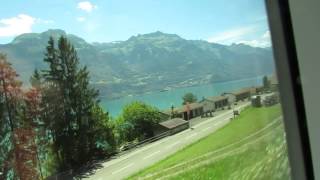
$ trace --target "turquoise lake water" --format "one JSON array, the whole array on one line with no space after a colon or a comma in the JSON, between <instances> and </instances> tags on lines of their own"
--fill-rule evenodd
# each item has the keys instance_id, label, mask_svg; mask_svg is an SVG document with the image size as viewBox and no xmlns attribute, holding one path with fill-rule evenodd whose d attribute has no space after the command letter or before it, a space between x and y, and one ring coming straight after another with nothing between
<instances>
[{"instance_id":1,"label":"turquoise lake water","mask_svg":"<svg viewBox=\"0 0 320 180\"><path fill-rule=\"evenodd\" d=\"M161 110L170 109L171 106L179 107L182 103L182 96L187 93L190 92L196 95L199 101L202 97L215 96L220 95L224 92L230 92L241 88L262 85L262 77L255 77L257 78L252 78L240 80L209 84L207 85L203 85L191 87L187 87L174 89L167 91L161 92L159 91L146 94L130 96L126 96L118 99L113 99L101 98L101 104L104 109L109 112L112 117L116 117L120 114L123 107L127 104L133 101L141 101L156 107Z\"/></svg>"}]
</instances>

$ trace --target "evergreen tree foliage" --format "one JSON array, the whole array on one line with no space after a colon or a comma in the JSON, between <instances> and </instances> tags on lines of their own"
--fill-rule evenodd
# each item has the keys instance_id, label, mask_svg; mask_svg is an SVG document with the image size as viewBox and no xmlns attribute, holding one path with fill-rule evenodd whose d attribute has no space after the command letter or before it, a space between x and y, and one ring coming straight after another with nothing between
<instances>
[{"instance_id":1,"label":"evergreen tree foliage","mask_svg":"<svg viewBox=\"0 0 320 180\"><path fill-rule=\"evenodd\" d=\"M41 75L40 73L36 68L33 74L30 78L30 82L32 86L33 87L39 89L40 89L41 83Z\"/></svg>"},{"instance_id":2,"label":"evergreen tree foliage","mask_svg":"<svg viewBox=\"0 0 320 180\"><path fill-rule=\"evenodd\" d=\"M270 83L271 85L270 81L267 76L264 76L263 79L263 84L264 90L266 90L270 89Z\"/></svg>"},{"instance_id":3,"label":"evergreen tree foliage","mask_svg":"<svg viewBox=\"0 0 320 180\"><path fill-rule=\"evenodd\" d=\"M98 91L91 87L89 83L89 72L86 67L80 67L79 60L76 50L65 37L60 37L56 47L53 37L49 39L44 60L49 66L48 70L42 70L43 86L43 100L42 105L43 109L42 118L46 127L50 132L53 143L53 151L55 151L60 170L64 170L79 167L100 150L112 150L114 146L114 141L111 128L107 124L108 119L107 116L98 105ZM35 71L34 79L39 79Z\"/></svg>"}]
</instances>

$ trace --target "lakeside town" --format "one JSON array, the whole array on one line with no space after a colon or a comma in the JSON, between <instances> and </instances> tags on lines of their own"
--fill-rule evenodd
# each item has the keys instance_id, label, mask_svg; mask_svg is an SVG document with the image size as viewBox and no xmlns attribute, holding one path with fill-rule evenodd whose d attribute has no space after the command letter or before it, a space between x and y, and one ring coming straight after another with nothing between
<instances>
[{"instance_id":1,"label":"lakeside town","mask_svg":"<svg viewBox=\"0 0 320 180\"><path fill-rule=\"evenodd\" d=\"M87 168L80 176L86 179L93 179L103 177L108 177L108 179L126 178L131 179L152 179L160 174L165 175L160 172L167 170L159 169L159 172L154 172L150 174L148 166L154 167L161 163L157 157L162 158L167 156L172 157L180 154L184 151L197 144L197 139L203 141L211 135L215 135L217 133L208 131L216 126L216 131L223 127L227 127L233 123L238 121L240 114L244 118L254 122L256 120L258 124L260 115L255 119L251 119L246 115L242 115L243 112L246 114L246 109L261 108L262 112L269 108L278 108L279 101L278 86L278 82L275 75L262 77L263 86L243 88L232 92L225 92L219 96L205 97L196 102L187 102L178 107L172 107L167 110L161 111L161 119L159 123L153 127L153 136L144 140L128 142L119 147L118 153L110 160L99 162L99 161ZM130 166L136 161L135 156L143 158L143 163L138 163L134 169ZM181 147L174 150L168 151L168 147L172 148L179 145ZM287 164L285 150L281 155ZM163 155L157 154L163 151L167 151ZM142 168L145 173L139 173ZM106 172L113 172L107 176ZM168 169L177 168L169 166ZM185 139L186 143L180 143ZM270 129L271 133L275 130ZM144 154L139 156L135 154ZM201 134L206 131L208 133ZM102 164L101 168L98 164ZM223 121L221 117L225 118ZM182 170L179 174L184 172Z\"/></svg>"},{"instance_id":2,"label":"lakeside town","mask_svg":"<svg viewBox=\"0 0 320 180\"><path fill-rule=\"evenodd\" d=\"M2 139L3 143L14 148L7 150L3 149L3 158L2 176L28 177L32 179L48 179L72 177L83 173L83 169L88 170L87 164L92 165L93 161L112 158L119 153L164 138L194 127L190 125L192 121L199 123L209 117L214 118L216 114L223 110L232 110L234 118L241 113L236 105L249 106L241 102L251 101L252 107L257 107L273 105L279 102L277 93L278 85L275 75L269 77L265 76L261 79L263 86L243 88L233 92L224 92L220 96L206 97L198 101L193 93L188 93L183 96L183 105L176 107L172 106L169 110L161 111L151 105L138 101L127 104L122 110L121 114L115 119L111 119L107 112L103 110L99 104L99 92L89 85L89 72L86 67L79 66L79 59L73 46L66 37L60 36L56 48L55 41L52 37L48 40L47 50L43 59L48 65L47 69L40 70L36 69L30 79L32 85L31 89L25 89L18 79L18 74L9 62L6 54L0 54L1 108L1 115L5 121L2 121L2 136L8 138ZM64 176L57 172L67 172ZM18 153L14 156L9 156L10 153ZM270 95L262 95L270 91ZM31 157L32 163L27 163Z\"/></svg>"},{"instance_id":3,"label":"lakeside town","mask_svg":"<svg viewBox=\"0 0 320 180\"><path fill-rule=\"evenodd\" d=\"M217 112L225 110L232 110L234 116L239 115L239 111L234 109L239 104L246 102L250 102L250 106L254 107L271 106L279 103L278 84L278 80L274 74L268 77L265 75L261 81L265 81L263 86L251 87L244 88L231 92L225 92L218 96L203 97L202 99L197 102L187 102L183 105L178 107L171 106L171 108L166 110L160 111L161 115L161 120L156 127L153 128L153 135L154 136L142 141L144 142L153 141L157 140L166 136L175 134L192 127L190 127L190 122L195 121L198 123L210 117L214 117ZM120 150L128 150L128 149L141 144L140 142L129 142L124 145L120 147ZM193 93L189 93L190 95Z\"/></svg>"}]
</instances>

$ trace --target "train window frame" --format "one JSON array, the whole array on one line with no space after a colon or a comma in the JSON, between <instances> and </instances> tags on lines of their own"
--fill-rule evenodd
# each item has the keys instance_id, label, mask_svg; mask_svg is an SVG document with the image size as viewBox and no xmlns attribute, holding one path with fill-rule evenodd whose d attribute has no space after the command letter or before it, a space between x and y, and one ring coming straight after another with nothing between
<instances>
[{"instance_id":1,"label":"train window frame","mask_svg":"<svg viewBox=\"0 0 320 180\"><path fill-rule=\"evenodd\" d=\"M310 144L309 134L307 126L306 114L300 78L300 73L298 63L296 47L294 37L289 2L288 0L265 0L271 36L277 74L279 81L279 88L284 120L290 165L291 169L291 179L306 180L314 179L314 174Z\"/></svg>"}]
</instances>

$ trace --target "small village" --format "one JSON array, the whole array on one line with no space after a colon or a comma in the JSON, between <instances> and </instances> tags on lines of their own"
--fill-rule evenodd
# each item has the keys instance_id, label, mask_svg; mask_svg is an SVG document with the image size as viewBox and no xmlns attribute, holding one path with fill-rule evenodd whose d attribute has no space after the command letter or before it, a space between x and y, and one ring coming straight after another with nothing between
<instances>
[{"instance_id":1,"label":"small village","mask_svg":"<svg viewBox=\"0 0 320 180\"><path fill-rule=\"evenodd\" d=\"M208 119L215 116L220 113L231 109L234 117L240 114L238 106L246 104L254 107L271 106L275 104L279 103L278 81L275 75L271 75L268 79L270 83L270 87L266 89L264 86L259 86L243 88L235 91L229 92L225 92L218 96L203 97L200 101L192 103L188 103L179 107L170 106L171 108L160 112L162 116L162 120L153 130L154 136L148 139L142 140L144 141L134 143L132 142L120 147L120 151L127 150L134 147L145 143L152 142L171 135L178 133L187 129L193 129L193 125L195 125Z\"/></svg>"}]
</instances>

